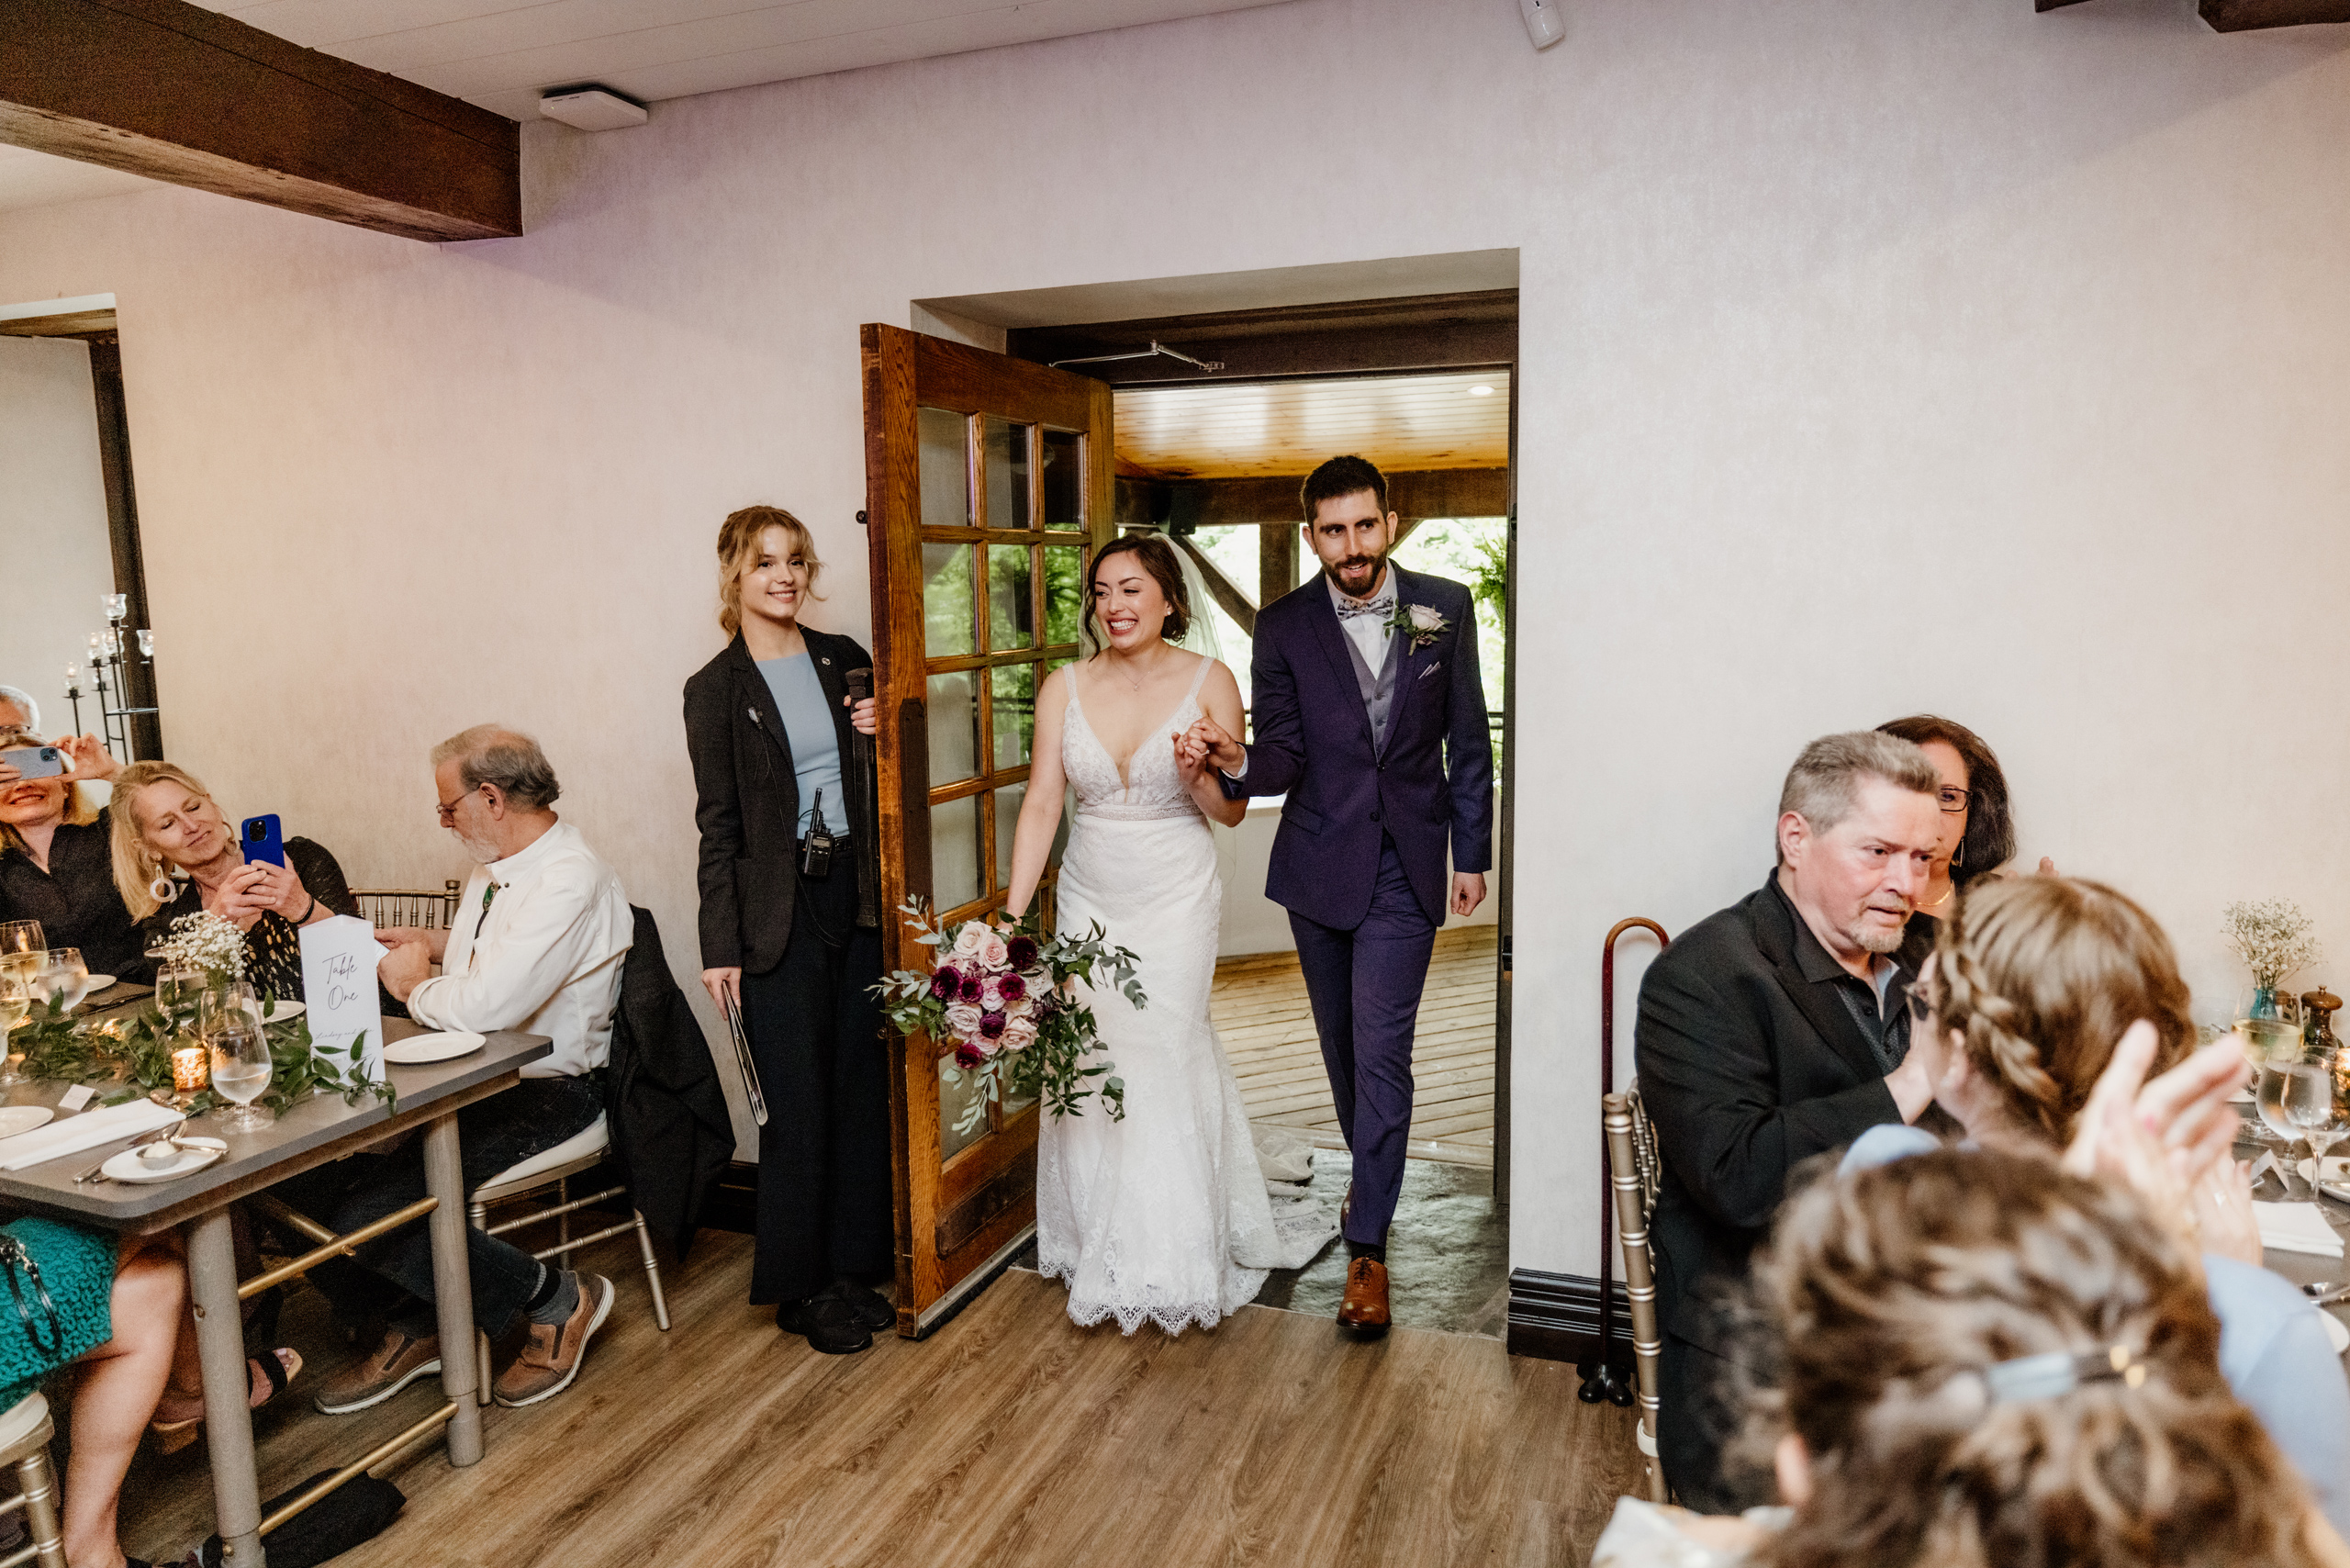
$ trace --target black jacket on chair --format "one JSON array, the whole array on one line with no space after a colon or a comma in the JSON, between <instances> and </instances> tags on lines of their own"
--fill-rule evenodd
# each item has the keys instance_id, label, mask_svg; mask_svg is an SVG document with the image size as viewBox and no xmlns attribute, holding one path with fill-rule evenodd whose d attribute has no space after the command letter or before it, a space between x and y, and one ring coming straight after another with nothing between
<instances>
[{"instance_id":1,"label":"black jacket on chair","mask_svg":"<svg viewBox=\"0 0 2350 1568\"><path fill-rule=\"evenodd\" d=\"M1660 1327L1690 1344L1718 1350L1721 1327L1709 1306L1714 1285L1744 1280L1753 1247L1766 1235L1785 1193L1789 1171L1805 1159L1844 1146L1870 1126L1902 1120L1868 1039L1833 988L1842 971L1813 936L1776 882L1776 870L1762 889L1683 933L1648 969L1641 986L1635 1046L1639 1091L1655 1130L1665 1171L1650 1232L1656 1262Z\"/></svg>"},{"instance_id":2,"label":"black jacket on chair","mask_svg":"<svg viewBox=\"0 0 2350 1568\"><path fill-rule=\"evenodd\" d=\"M683 695L687 743L698 792L699 939L703 969L739 967L749 974L764 974L780 962L789 938L796 904L799 799L789 739L767 682L739 633L725 649L688 680ZM878 924L877 807L870 790L855 788L851 757L859 740L850 722L845 676L873 664L869 654L853 639L801 628L838 732L854 874L859 879L860 924ZM828 810L828 824L837 831L843 823Z\"/></svg>"},{"instance_id":3,"label":"black jacket on chair","mask_svg":"<svg viewBox=\"0 0 2350 1568\"><path fill-rule=\"evenodd\" d=\"M620 1002L614 1019L605 1092L613 1153L649 1229L683 1259L695 1234L705 1196L733 1156L734 1137L723 1092L705 1036L666 964L655 922L647 910L632 906L634 941L624 963Z\"/></svg>"}]
</instances>

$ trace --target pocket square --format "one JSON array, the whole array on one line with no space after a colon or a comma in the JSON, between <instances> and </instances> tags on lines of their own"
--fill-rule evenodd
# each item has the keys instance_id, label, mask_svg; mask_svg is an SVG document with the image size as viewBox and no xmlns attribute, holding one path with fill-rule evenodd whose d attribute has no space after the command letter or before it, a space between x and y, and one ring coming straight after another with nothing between
<instances>
[{"instance_id":1,"label":"pocket square","mask_svg":"<svg viewBox=\"0 0 2350 1568\"><path fill-rule=\"evenodd\" d=\"M1423 670L1417 679L1425 679L1441 670L1443 666L1440 661L1430 665Z\"/></svg>"}]
</instances>

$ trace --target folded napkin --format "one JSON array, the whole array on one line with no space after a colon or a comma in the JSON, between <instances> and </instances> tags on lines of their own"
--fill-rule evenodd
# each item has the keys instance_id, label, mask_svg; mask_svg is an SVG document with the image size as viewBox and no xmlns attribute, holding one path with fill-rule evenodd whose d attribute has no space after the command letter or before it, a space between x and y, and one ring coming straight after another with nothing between
<instances>
[{"instance_id":1,"label":"folded napkin","mask_svg":"<svg viewBox=\"0 0 2350 1568\"><path fill-rule=\"evenodd\" d=\"M119 1105L84 1112L0 1141L0 1170L17 1170L108 1143L128 1139L183 1119L183 1113L143 1098Z\"/></svg>"},{"instance_id":2,"label":"folded napkin","mask_svg":"<svg viewBox=\"0 0 2350 1568\"><path fill-rule=\"evenodd\" d=\"M2253 1206L2264 1248L2335 1258L2344 1256L2344 1243L2313 1202L2282 1203L2254 1202Z\"/></svg>"}]
</instances>

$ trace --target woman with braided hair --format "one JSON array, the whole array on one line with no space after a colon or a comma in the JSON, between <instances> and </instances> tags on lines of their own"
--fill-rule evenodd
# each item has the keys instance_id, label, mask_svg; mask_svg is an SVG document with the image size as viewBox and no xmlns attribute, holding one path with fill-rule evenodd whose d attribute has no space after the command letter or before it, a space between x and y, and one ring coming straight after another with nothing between
<instances>
[{"instance_id":1,"label":"woman with braided hair","mask_svg":"<svg viewBox=\"0 0 2350 1568\"><path fill-rule=\"evenodd\" d=\"M2051 1159L2137 1190L2188 1258L2198 1258L2211 1307L2222 1327L2218 1362L2236 1394L2266 1426L2336 1527L2350 1532L2350 1393L2317 1309L2292 1285L2265 1269L2246 1174L2232 1157L2236 1117L2220 1097L2243 1081L2242 1058L2229 1041L2196 1052L2187 990L2168 939L2147 912L2121 893L2090 880L2040 876L1990 883L1968 892L1947 919L1911 996L1914 1031L1942 1031L1952 1048L1935 1100L1964 1126L1968 1146ZM1913 1126L1876 1126L1853 1142L1841 1166L1847 1172L1939 1148L1939 1139ZM2158 1140L2143 1134L2148 1119L2166 1129Z\"/></svg>"},{"instance_id":2,"label":"woman with braided hair","mask_svg":"<svg viewBox=\"0 0 2350 1568\"><path fill-rule=\"evenodd\" d=\"M1595 1549L1594 1568L1959 1568L2061 1563L2078 1568L2299 1568L2350 1562L2346 1550L2258 1421L2232 1394L2218 1365L2222 1337L2192 1258L2132 1192L2065 1172L2042 1157L1986 1151L1939 1150L1815 1184L1786 1205L1755 1279L1779 1350L1776 1389L1758 1398L1747 1445L1770 1456L1785 1507L1708 1519L1626 1498Z\"/></svg>"}]
</instances>

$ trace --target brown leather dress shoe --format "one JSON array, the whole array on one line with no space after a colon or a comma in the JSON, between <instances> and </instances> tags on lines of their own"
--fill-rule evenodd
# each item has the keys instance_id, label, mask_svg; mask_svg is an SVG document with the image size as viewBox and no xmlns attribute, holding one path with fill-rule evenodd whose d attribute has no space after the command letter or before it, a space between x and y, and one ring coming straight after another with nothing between
<instances>
[{"instance_id":1,"label":"brown leather dress shoe","mask_svg":"<svg viewBox=\"0 0 2350 1568\"><path fill-rule=\"evenodd\" d=\"M1341 1326L1367 1338L1385 1333L1391 1323L1388 1272L1382 1262L1369 1257L1357 1257L1349 1265L1344 1296L1337 1318Z\"/></svg>"}]
</instances>

